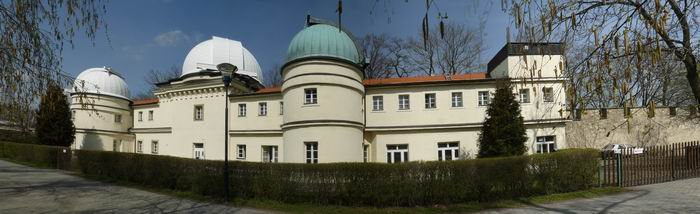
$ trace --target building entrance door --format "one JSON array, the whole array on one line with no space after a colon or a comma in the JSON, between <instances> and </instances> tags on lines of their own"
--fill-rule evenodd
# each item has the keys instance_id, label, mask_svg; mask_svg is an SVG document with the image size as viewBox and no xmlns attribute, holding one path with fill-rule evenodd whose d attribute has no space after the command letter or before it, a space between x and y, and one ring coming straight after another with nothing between
<instances>
[{"instance_id":1,"label":"building entrance door","mask_svg":"<svg viewBox=\"0 0 700 214\"><path fill-rule=\"evenodd\" d=\"M194 143L194 158L197 159L205 159L205 155L204 150L203 143Z\"/></svg>"}]
</instances>

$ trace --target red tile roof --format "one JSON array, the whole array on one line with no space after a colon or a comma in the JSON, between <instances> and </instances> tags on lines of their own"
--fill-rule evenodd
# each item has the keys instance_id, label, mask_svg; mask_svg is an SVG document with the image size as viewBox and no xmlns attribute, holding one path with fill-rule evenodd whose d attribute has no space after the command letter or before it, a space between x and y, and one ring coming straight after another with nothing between
<instances>
[{"instance_id":1,"label":"red tile roof","mask_svg":"<svg viewBox=\"0 0 700 214\"><path fill-rule=\"evenodd\" d=\"M372 79L364 80L363 83L366 86L392 85L401 84L417 83L440 82L444 82L465 80L469 80L486 79L486 72L480 73L473 73L453 75L449 80L446 76L424 76L408 77L392 78L376 79Z\"/></svg>"},{"instance_id":2,"label":"red tile roof","mask_svg":"<svg viewBox=\"0 0 700 214\"><path fill-rule=\"evenodd\" d=\"M446 76L427 76L405 77L392 78L376 79L368 79L363 81L363 85L368 86L374 86L397 85L401 84L422 83L435 83L455 81L472 80L486 79L486 72L482 72L478 73L473 73L453 75L449 80ZM270 87L266 88L262 88L255 92L255 94L260 94L277 93L281 92L281 87Z\"/></svg>"},{"instance_id":3,"label":"red tile roof","mask_svg":"<svg viewBox=\"0 0 700 214\"><path fill-rule=\"evenodd\" d=\"M143 99L135 100L133 101L133 105L142 105L155 104L159 102L159 99L157 98L146 98L148 99Z\"/></svg>"}]
</instances>

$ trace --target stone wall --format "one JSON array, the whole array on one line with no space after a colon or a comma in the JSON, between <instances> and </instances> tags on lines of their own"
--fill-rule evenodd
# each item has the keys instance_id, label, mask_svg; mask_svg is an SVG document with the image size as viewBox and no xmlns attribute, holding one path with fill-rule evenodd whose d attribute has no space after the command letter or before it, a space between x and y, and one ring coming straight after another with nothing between
<instances>
[{"instance_id":1,"label":"stone wall","mask_svg":"<svg viewBox=\"0 0 700 214\"><path fill-rule=\"evenodd\" d=\"M664 107L660 107L655 109L653 117L649 115L650 110L646 108L634 108L630 109L631 114L630 118L625 117L624 110L620 108L610 109L587 109L582 112L579 120L574 120L567 123L566 127L567 143L569 147L592 148L601 148L606 145L614 143L621 144L628 144L640 146L650 146L697 140L700 140L700 120L697 110L693 110L689 107L678 107L674 108ZM605 111L607 111L607 118L602 117ZM672 114L675 108L675 115Z\"/></svg>"}]
</instances>

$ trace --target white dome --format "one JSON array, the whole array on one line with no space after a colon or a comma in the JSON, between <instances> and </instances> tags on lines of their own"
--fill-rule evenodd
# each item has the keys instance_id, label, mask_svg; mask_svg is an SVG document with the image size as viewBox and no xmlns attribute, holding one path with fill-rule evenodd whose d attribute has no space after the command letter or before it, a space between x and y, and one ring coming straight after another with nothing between
<instances>
[{"instance_id":1,"label":"white dome","mask_svg":"<svg viewBox=\"0 0 700 214\"><path fill-rule=\"evenodd\" d=\"M226 62L237 66L238 70L236 73L247 75L261 82L263 78L261 69L255 57L243 46L241 42L224 38L213 36L212 39L201 42L192 49L190 51L186 57L182 67L182 76L187 74L199 72L203 70L210 70L215 71L218 64Z\"/></svg>"},{"instance_id":2,"label":"white dome","mask_svg":"<svg viewBox=\"0 0 700 214\"><path fill-rule=\"evenodd\" d=\"M111 68L103 67L105 68L91 68L84 71L78 75L74 83L73 92L81 92L94 93L114 96L126 99L129 99L129 92L127 84L122 77Z\"/></svg>"}]
</instances>

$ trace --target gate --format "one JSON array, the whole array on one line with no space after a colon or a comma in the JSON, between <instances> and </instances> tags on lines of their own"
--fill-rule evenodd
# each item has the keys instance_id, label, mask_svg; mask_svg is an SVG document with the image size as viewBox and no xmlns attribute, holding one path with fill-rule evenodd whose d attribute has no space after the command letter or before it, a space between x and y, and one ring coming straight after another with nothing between
<instances>
[{"instance_id":1,"label":"gate","mask_svg":"<svg viewBox=\"0 0 700 214\"><path fill-rule=\"evenodd\" d=\"M695 141L664 145L644 148L644 152L640 154L636 154L632 149L627 149L623 150L619 153L609 152L602 152L599 177L601 186L612 186L625 187L657 183L689 178L700 177L700 142Z\"/></svg>"}]
</instances>

